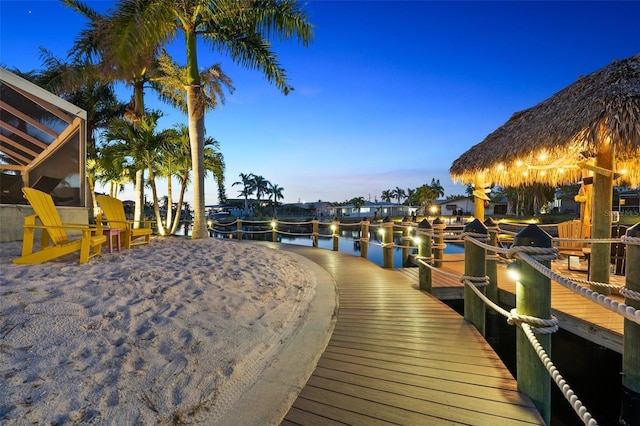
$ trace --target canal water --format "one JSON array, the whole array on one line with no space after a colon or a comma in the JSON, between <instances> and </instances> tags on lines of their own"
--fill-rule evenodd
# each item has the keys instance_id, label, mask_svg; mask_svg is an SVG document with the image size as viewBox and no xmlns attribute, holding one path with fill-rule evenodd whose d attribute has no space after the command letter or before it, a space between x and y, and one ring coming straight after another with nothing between
<instances>
[{"instance_id":1,"label":"canal water","mask_svg":"<svg viewBox=\"0 0 640 426\"><path fill-rule=\"evenodd\" d=\"M361 250L360 243L356 240L349 238L339 238L338 243L338 251L356 256L361 256ZM367 259L383 267L383 251L381 245L381 241L371 237L369 245ZM292 244L307 246L312 246L313 240L309 237L290 237L285 235L279 237L281 243ZM394 258L394 268L399 268L403 267L403 248L393 248ZM318 241L318 247L324 249L332 250L333 246L333 241L331 237L320 237ZM464 248L460 245L448 244L444 251L449 254L458 253L464 253ZM395 244L399 245L403 244L401 235L399 233L395 238ZM414 244L413 249L409 249L409 254L417 254L417 248Z\"/></svg>"}]
</instances>

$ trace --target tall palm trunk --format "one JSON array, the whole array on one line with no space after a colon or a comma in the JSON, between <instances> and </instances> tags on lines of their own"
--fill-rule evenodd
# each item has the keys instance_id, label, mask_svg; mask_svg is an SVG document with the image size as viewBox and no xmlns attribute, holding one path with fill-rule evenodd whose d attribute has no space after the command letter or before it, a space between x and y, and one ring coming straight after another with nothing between
<instances>
[{"instance_id":1,"label":"tall palm trunk","mask_svg":"<svg viewBox=\"0 0 640 426\"><path fill-rule=\"evenodd\" d=\"M148 165L149 173L149 181L152 191L154 210L155 215L157 224L158 233L163 236L166 235L166 227L162 220L159 208L159 204L158 200L157 189L155 182L155 175L153 171L153 166L150 162Z\"/></svg>"},{"instance_id":2,"label":"tall palm trunk","mask_svg":"<svg viewBox=\"0 0 640 426\"><path fill-rule=\"evenodd\" d=\"M135 191L135 198L134 221L135 219L134 227L139 229L141 222L142 224L144 209L144 169L136 170Z\"/></svg>"},{"instance_id":3,"label":"tall palm trunk","mask_svg":"<svg viewBox=\"0 0 640 426\"><path fill-rule=\"evenodd\" d=\"M181 177L181 185L179 197L177 205L177 209L176 216L170 230L170 234L173 235L176 233L179 226L179 219L181 215L181 212L183 208L184 195L186 190L188 178L187 173Z\"/></svg>"},{"instance_id":4,"label":"tall palm trunk","mask_svg":"<svg viewBox=\"0 0 640 426\"><path fill-rule=\"evenodd\" d=\"M187 87L187 98L189 122L189 130L191 154L192 158L194 193L194 220L192 232L192 239L208 238L205 219L204 178L205 174L204 165L204 106L201 101L200 97L201 87L198 85L191 85Z\"/></svg>"},{"instance_id":5,"label":"tall palm trunk","mask_svg":"<svg viewBox=\"0 0 640 426\"><path fill-rule=\"evenodd\" d=\"M188 31L185 33L187 54L188 81L187 90L187 104L189 128L189 133L193 173L194 195L194 219L192 233L192 239L199 239L209 237L206 226L205 213L204 180L205 175L204 160L204 113L205 105L203 99L197 62L196 39L196 33Z\"/></svg>"},{"instance_id":6,"label":"tall palm trunk","mask_svg":"<svg viewBox=\"0 0 640 426\"><path fill-rule=\"evenodd\" d=\"M165 227L169 233L172 226L173 220L173 209L172 186L172 176L170 172L167 177L167 207L165 223L166 223ZM176 216L180 216L179 206L176 212Z\"/></svg>"},{"instance_id":7,"label":"tall palm trunk","mask_svg":"<svg viewBox=\"0 0 640 426\"><path fill-rule=\"evenodd\" d=\"M140 167L140 169L136 171L134 220L134 228L139 228L143 222L144 218L144 167ZM135 127L137 128L139 121L144 115L144 97L143 86L144 82L142 79L138 79L134 84L134 96L135 102L134 106L135 112L135 116L133 122Z\"/></svg>"}]
</instances>

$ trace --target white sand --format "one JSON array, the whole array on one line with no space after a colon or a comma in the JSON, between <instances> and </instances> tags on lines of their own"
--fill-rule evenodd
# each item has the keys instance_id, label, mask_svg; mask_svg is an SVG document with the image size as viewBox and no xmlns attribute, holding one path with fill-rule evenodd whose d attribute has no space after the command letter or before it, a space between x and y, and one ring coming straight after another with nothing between
<instances>
[{"instance_id":1,"label":"white sand","mask_svg":"<svg viewBox=\"0 0 640 426\"><path fill-rule=\"evenodd\" d=\"M315 289L315 278L303 265L287 254L250 244L212 239L195 240L174 237L152 239L151 244L94 258L80 266L77 253L40 265L15 265L10 262L20 254L20 242L0 244L0 424L176 424L187 423L215 424L257 379L276 357L279 349L302 323Z\"/></svg>"}]
</instances>

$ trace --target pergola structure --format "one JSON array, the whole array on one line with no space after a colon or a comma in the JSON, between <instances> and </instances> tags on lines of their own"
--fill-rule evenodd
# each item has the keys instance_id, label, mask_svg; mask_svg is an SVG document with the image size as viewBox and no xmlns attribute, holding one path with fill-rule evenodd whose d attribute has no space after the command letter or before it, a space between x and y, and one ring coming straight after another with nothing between
<instances>
[{"instance_id":1,"label":"pergola structure","mask_svg":"<svg viewBox=\"0 0 640 426\"><path fill-rule=\"evenodd\" d=\"M85 175L86 153L86 111L70 103L26 80L0 67L0 219L4 222L0 232L5 235L10 226L22 228L20 218L13 220L9 209L26 204L21 192L23 186L34 187L51 194L57 205L83 209L86 223L86 179ZM5 241L12 238L2 234L0 241ZM20 222L11 226L8 222Z\"/></svg>"},{"instance_id":2,"label":"pergola structure","mask_svg":"<svg viewBox=\"0 0 640 426\"><path fill-rule=\"evenodd\" d=\"M586 195L580 201L590 201L590 208L586 208L583 218L590 221L592 239L610 239L612 216L612 193L614 182L636 187L640 184L640 54L623 60L617 60L605 67L579 79L546 100L533 107L515 114L503 125L459 157L451 166L450 175L454 181L474 184L480 193L485 185L492 184L508 187L537 183L543 183L555 186L592 181L594 186L581 188ZM591 277L594 281L609 282L609 257L610 245L599 243L592 246Z\"/></svg>"}]
</instances>

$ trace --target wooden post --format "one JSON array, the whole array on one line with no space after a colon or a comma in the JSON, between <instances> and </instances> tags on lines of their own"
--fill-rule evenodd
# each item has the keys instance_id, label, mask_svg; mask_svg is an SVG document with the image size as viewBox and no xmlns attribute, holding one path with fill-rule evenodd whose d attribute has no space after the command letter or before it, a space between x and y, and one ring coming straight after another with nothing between
<instances>
[{"instance_id":1,"label":"wooden post","mask_svg":"<svg viewBox=\"0 0 640 426\"><path fill-rule=\"evenodd\" d=\"M622 403L620 419L620 424L629 425L637 424L640 416L640 325L628 319L624 319L623 353L622 396ZM626 288L631 291L640 292L640 249L640 245L634 244L626 244ZM627 230L626 236L640 238L640 222ZM640 309L640 301L625 297L625 304L636 309Z\"/></svg>"},{"instance_id":2,"label":"wooden post","mask_svg":"<svg viewBox=\"0 0 640 426\"><path fill-rule=\"evenodd\" d=\"M243 219L239 218L235 221L237 222L237 232L236 230L237 235L237 239L241 241L243 236L242 235L242 220Z\"/></svg>"},{"instance_id":3,"label":"wooden post","mask_svg":"<svg viewBox=\"0 0 640 426\"><path fill-rule=\"evenodd\" d=\"M361 221L360 242L360 250L361 257L366 259L368 256L369 229L370 221L366 218Z\"/></svg>"},{"instance_id":4,"label":"wooden post","mask_svg":"<svg viewBox=\"0 0 640 426\"><path fill-rule=\"evenodd\" d=\"M434 234L433 243L432 249L434 258L434 267L442 267L442 262L444 250L446 248L446 244L444 242L444 229L446 228L446 224L438 216L432 224Z\"/></svg>"},{"instance_id":5,"label":"wooden post","mask_svg":"<svg viewBox=\"0 0 640 426\"><path fill-rule=\"evenodd\" d=\"M382 226L383 232L382 240L383 242L383 268L393 268L394 264L393 260L393 237L394 223L390 217L386 216L383 220Z\"/></svg>"},{"instance_id":6,"label":"wooden post","mask_svg":"<svg viewBox=\"0 0 640 426\"><path fill-rule=\"evenodd\" d=\"M596 239L607 239L611 238L611 221L613 181L613 154L609 145L605 143L605 148L596 154L595 160L598 170L594 173L592 213L591 216L592 229L591 238ZM611 243L595 243L591 245L590 270L590 280L598 282L609 283L610 277L610 255ZM609 288L591 285L591 289L608 296L611 292ZM599 172L600 168L612 173L603 172Z\"/></svg>"},{"instance_id":7,"label":"wooden post","mask_svg":"<svg viewBox=\"0 0 640 426\"><path fill-rule=\"evenodd\" d=\"M491 301L497 304L499 302L498 291L497 264L498 256L496 252L486 254L485 262L486 268L486 274L489 278L489 283L485 288L485 294ZM496 311L492 309L487 310L486 334L485 336L488 342L495 346L499 339L499 323L501 318ZM487 218L484 222L489 234L488 244L497 247L498 245L498 236L500 229L497 222L491 218Z\"/></svg>"},{"instance_id":8,"label":"wooden post","mask_svg":"<svg viewBox=\"0 0 640 426\"><path fill-rule=\"evenodd\" d=\"M319 222L317 218L314 218L312 222L312 246L316 248L318 247L319 231Z\"/></svg>"},{"instance_id":9,"label":"wooden post","mask_svg":"<svg viewBox=\"0 0 640 426\"><path fill-rule=\"evenodd\" d=\"M551 379L521 327L516 327L516 373L518 389L530 397L546 423L550 425L551 413ZM531 316L543 319L551 319L551 280L523 261L517 261L520 271L520 277L516 283L516 314ZM513 245L550 248L552 244L552 237L534 224L530 224L515 236ZM551 334L537 334L536 337L546 352L551 358ZM540 262L550 269L551 260Z\"/></svg>"},{"instance_id":10,"label":"wooden post","mask_svg":"<svg viewBox=\"0 0 640 426\"><path fill-rule=\"evenodd\" d=\"M486 311L486 307L483 300L478 297L468 285L465 285L464 292L464 318L473 324L483 336L485 335ZM485 257L486 253L485 249L466 239L464 244L465 250L465 275L472 277L486 277L486 272ZM477 218L463 228L463 233L484 234L485 238L478 238L485 243L488 235L487 227ZM483 286L478 289L484 294L485 290Z\"/></svg>"},{"instance_id":11,"label":"wooden post","mask_svg":"<svg viewBox=\"0 0 640 426\"><path fill-rule=\"evenodd\" d=\"M474 186L475 186L474 193L474 214L475 218L482 222L485 220L484 214L485 208L484 204L486 199L481 197L486 197L484 190L484 184L485 186L484 177L482 174L478 174L475 181Z\"/></svg>"},{"instance_id":12,"label":"wooden post","mask_svg":"<svg viewBox=\"0 0 640 426\"><path fill-rule=\"evenodd\" d=\"M404 228L404 231L402 239L402 246L403 244L402 253L402 267L408 265L409 253L409 247L411 243L412 238L411 236L412 228L411 226L412 224L409 218L406 216L403 218L401 223Z\"/></svg>"},{"instance_id":13,"label":"wooden post","mask_svg":"<svg viewBox=\"0 0 640 426\"><path fill-rule=\"evenodd\" d=\"M272 242L277 242L277 223L276 219L272 219L271 223L272 231Z\"/></svg>"},{"instance_id":14,"label":"wooden post","mask_svg":"<svg viewBox=\"0 0 640 426\"><path fill-rule=\"evenodd\" d=\"M421 234L419 234L420 242L418 249L418 255L421 260L428 263L433 263L432 250L432 239L430 235ZM432 270L427 266L419 262L419 288L430 293L432 292ZM431 225L427 219L423 219L418 225L418 229L426 233L431 233L432 229Z\"/></svg>"},{"instance_id":15,"label":"wooden post","mask_svg":"<svg viewBox=\"0 0 640 426\"><path fill-rule=\"evenodd\" d=\"M336 218L332 223L331 227L332 227L333 252L334 251L338 251L339 249L339 222Z\"/></svg>"}]
</instances>

